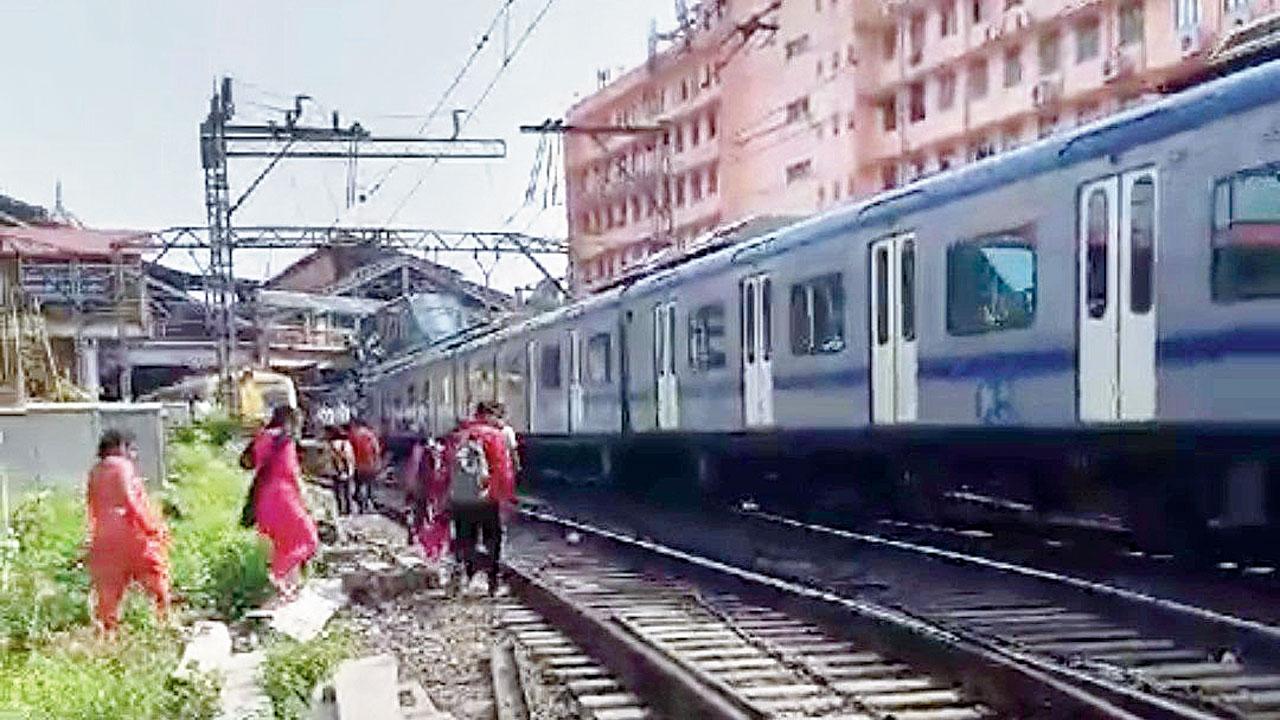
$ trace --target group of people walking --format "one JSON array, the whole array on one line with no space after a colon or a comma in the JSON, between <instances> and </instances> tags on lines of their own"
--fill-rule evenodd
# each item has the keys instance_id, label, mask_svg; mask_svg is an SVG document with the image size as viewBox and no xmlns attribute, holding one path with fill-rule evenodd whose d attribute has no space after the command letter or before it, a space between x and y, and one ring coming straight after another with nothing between
<instances>
[{"instance_id":1,"label":"group of people walking","mask_svg":"<svg viewBox=\"0 0 1280 720\"><path fill-rule=\"evenodd\" d=\"M450 590L455 591L469 584L480 568L483 547L490 596L499 591L498 573L506 518L514 507L516 481L519 459L516 433L505 421L505 410L500 402L480 401L472 417L464 420L442 440L419 438L400 473L409 503L410 530L429 558L444 559L451 549L455 561L450 577Z\"/></svg>"},{"instance_id":2,"label":"group of people walking","mask_svg":"<svg viewBox=\"0 0 1280 720\"><path fill-rule=\"evenodd\" d=\"M442 438L416 436L396 474L406 497L409 541L418 543L429 560L442 561L451 557L456 561L449 575L450 590L456 591L469 584L483 563L487 568L489 594L497 594L504 519L514 504L518 454L516 433L504 420L505 410L501 403L484 400L476 405L475 413ZM348 479L354 478L357 497L363 488L369 488L383 464L383 449L372 430L358 423L347 428L331 428L326 434L334 490L341 513ZM357 511L365 510L357 500Z\"/></svg>"},{"instance_id":3,"label":"group of people walking","mask_svg":"<svg viewBox=\"0 0 1280 720\"><path fill-rule=\"evenodd\" d=\"M485 564L490 594L497 594L504 521L514 504L518 457L515 432L503 421L504 409L498 402L480 402L474 414L442 439L418 438L399 474L406 491L411 542L419 542L429 559L456 559L449 577L452 591L467 586ZM86 489L88 517L87 564L94 594L93 613L101 628L110 634L118 627L121 599L135 581L152 597L159 617L166 618L170 603L168 556L169 534L164 522L149 501L137 462L133 438L123 431L109 430L102 435ZM303 568L319 549L318 531L301 494L302 473L296 437L298 420L290 407L278 407L264 428L256 433L240 457L241 466L254 472L240 524L253 528L271 544L269 577L280 602L294 599L301 586ZM325 446L339 514L373 511L373 485L384 464L382 443L371 427L357 422L325 431Z\"/></svg>"}]
</instances>

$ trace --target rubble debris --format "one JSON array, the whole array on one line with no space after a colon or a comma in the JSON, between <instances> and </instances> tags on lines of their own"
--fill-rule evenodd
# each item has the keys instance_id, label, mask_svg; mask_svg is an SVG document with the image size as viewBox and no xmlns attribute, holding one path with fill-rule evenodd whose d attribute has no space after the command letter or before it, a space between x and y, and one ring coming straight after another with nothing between
<instances>
[{"instance_id":1,"label":"rubble debris","mask_svg":"<svg viewBox=\"0 0 1280 720\"><path fill-rule=\"evenodd\" d=\"M245 720L249 718L272 718L272 708L270 700L260 685L261 671L265 656L259 651L252 652L232 655L223 672L223 684L220 694L220 712L216 720Z\"/></svg>"},{"instance_id":2,"label":"rubble debris","mask_svg":"<svg viewBox=\"0 0 1280 720\"><path fill-rule=\"evenodd\" d=\"M307 582L294 601L282 606L273 613L270 628L299 642L307 642L317 637L337 611L347 603L347 595L343 592L341 580L318 579Z\"/></svg>"}]
</instances>

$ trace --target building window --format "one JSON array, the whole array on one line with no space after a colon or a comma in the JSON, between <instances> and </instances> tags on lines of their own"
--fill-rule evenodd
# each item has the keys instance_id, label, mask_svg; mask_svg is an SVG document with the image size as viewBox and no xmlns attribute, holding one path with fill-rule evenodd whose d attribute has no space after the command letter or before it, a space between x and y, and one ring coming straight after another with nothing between
<instances>
[{"instance_id":1,"label":"building window","mask_svg":"<svg viewBox=\"0 0 1280 720\"><path fill-rule=\"evenodd\" d=\"M1022 79L1022 69L1021 48L1016 46L1006 51L1004 61L1004 87L1009 88L1014 87L1021 83Z\"/></svg>"},{"instance_id":2,"label":"building window","mask_svg":"<svg viewBox=\"0 0 1280 720\"><path fill-rule=\"evenodd\" d=\"M925 85L922 81L914 83L910 86L909 119L914 123L923 121L926 117Z\"/></svg>"},{"instance_id":3,"label":"building window","mask_svg":"<svg viewBox=\"0 0 1280 720\"><path fill-rule=\"evenodd\" d=\"M978 100L983 98L987 95L988 89L988 62L984 59L979 59L970 63L968 67L968 95L970 99Z\"/></svg>"},{"instance_id":4,"label":"building window","mask_svg":"<svg viewBox=\"0 0 1280 720\"><path fill-rule=\"evenodd\" d=\"M700 201L703 197L702 176L700 171L695 170L690 173L689 178L691 189L692 201L696 203Z\"/></svg>"},{"instance_id":5,"label":"building window","mask_svg":"<svg viewBox=\"0 0 1280 720\"><path fill-rule=\"evenodd\" d=\"M1141 42L1144 38L1144 10L1143 5L1135 0L1131 0L1121 5L1118 18L1119 42L1122 46Z\"/></svg>"},{"instance_id":6,"label":"building window","mask_svg":"<svg viewBox=\"0 0 1280 720\"><path fill-rule=\"evenodd\" d=\"M784 47L784 52L785 58L789 60L808 51L810 44L810 38L808 34L804 34L787 42Z\"/></svg>"},{"instance_id":7,"label":"building window","mask_svg":"<svg viewBox=\"0 0 1280 720\"><path fill-rule=\"evenodd\" d=\"M941 111L949 110L954 104L955 100L957 80L955 72L950 70L942 72L939 78L939 85L938 104Z\"/></svg>"},{"instance_id":8,"label":"building window","mask_svg":"<svg viewBox=\"0 0 1280 720\"><path fill-rule=\"evenodd\" d=\"M789 185L807 178L812 174L812 161L807 159L788 165L786 169L786 182Z\"/></svg>"},{"instance_id":9,"label":"building window","mask_svg":"<svg viewBox=\"0 0 1280 720\"><path fill-rule=\"evenodd\" d=\"M1076 25L1076 63L1082 63L1097 57L1100 49L1100 20L1096 15L1082 21Z\"/></svg>"},{"instance_id":10,"label":"building window","mask_svg":"<svg viewBox=\"0 0 1280 720\"><path fill-rule=\"evenodd\" d=\"M938 154L937 163L939 172L944 172L950 169L953 163L953 151L949 148L939 149Z\"/></svg>"},{"instance_id":11,"label":"building window","mask_svg":"<svg viewBox=\"0 0 1280 720\"><path fill-rule=\"evenodd\" d=\"M713 139L717 136L718 130L718 113L712 112L707 115L707 135L708 139Z\"/></svg>"},{"instance_id":12,"label":"building window","mask_svg":"<svg viewBox=\"0 0 1280 720\"><path fill-rule=\"evenodd\" d=\"M607 332L593 335L588 339L586 349L586 365L587 383L594 385L604 385L612 382L611 353L611 335Z\"/></svg>"},{"instance_id":13,"label":"building window","mask_svg":"<svg viewBox=\"0 0 1280 720\"><path fill-rule=\"evenodd\" d=\"M881 102L881 108L883 128L885 132L894 132L897 128L897 106L896 97L891 96Z\"/></svg>"},{"instance_id":14,"label":"building window","mask_svg":"<svg viewBox=\"0 0 1280 720\"><path fill-rule=\"evenodd\" d=\"M792 123L807 117L809 110L809 99L807 96L788 103L785 109L786 113L786 123Z\"/></svg>"},{"instance_id":15,"label":"building window","mask_svg":"<svg viewBox=\"0 0 1280 720\"><path fill-rule=\"evenodd\" d=\"M700 126L700 122L695 118L690 124L689 128L690 130L690 143L691 147L697 147L700 143L700 137L701 133Z\"/></svg>"},{"instance_id":16,"label":"building window","mask_svg":"<svg viewBox=\"0 0 1280 720\"><path fill-rule=\"evenodd\" d=\"M925 39L925 15L922 13L917 13L911 17L909 21L908 32L910 48L910 55L909 60L910 64L915 65L921 62L922 58Z\"/></svg>"},{"instance_id":17,"label":"building window","mask_svg":"<svg viewBox=\"0 0 1280 720\"><path fill-rule=\"evenodd\" d=\"M686 180L685 176L681 175L675 178L675 203L677 207L684 207L685 203L686 187Z\"/></svg>"},{"instance_id":18,"label":"building window","mask_svg":"<svg viewBox=\"0 0 1280 720\"><path fill-rule=\"evenodd\" d=\"M845 301L841 273L833 273L811 279L791 286L790 315L791 350L793 355L811 355L840 353L845 347L844 330Z\"/></svg>"},{"instance_id":19,"label":"building window","mask_svg":"<svg viewBox=\"0 0 1280 720\"><path fill-rule=\"evenodd\" d=\"M820 185L817 189L817 203L818 207L822 207L825 203L826 199L826 192L825 187Z\"/></svg>"},{"instance_id":20,"label":"building window","mask_svg":"<svg viewBox=\"0 0 1280 720\"><path fill-rule=\"evenodd\" d=\"M841 187L840 182L837 180L832 182L832 187L831 196L833 201L839 201L841 197Z\"/></svg>"},{"instance_id":21,"label":"building window","mask_svg":"<svg viewBox=\"0 0 1280 720\"><path fill-rule=\"evenodd\" d=\"M1280 166L1271 165L1245 171L1218 183L1215 188L1212 248L1212 297L1219 302L1230 302L1280 296L1280 244L1275 239L1280 236Z\"/></svg>"},{"instance_id":22,"label":"building window","mask_svg":"<svg viewBox=\"0 0 1280 720\"><path fill-rule=\"evenodd\" d=\"M893 60L896 55L898 36L896 28L885 29L882 39L882 47L884 60L889 61Z\"/></svg>"},{"instance_id":23,"label":"building window","mask_svg":"<svg viewBox=\"0 0 1280 720\"><path fill-rule=\"evenodd\" d=\"M976 24L983 22L986 18L986 4L987 0L969 0L970 4L970 14L972 22Z\"/></svg>"},{"instance_id":24,"label":"building window","mask_svg":"<svg viewBox=\"0 0 1280 720\"><path fill-rule=\"evenodd\" d=\"M708 169L707 186L707 193L710 195L714 195L718 193L718 165L713 165Z\"/></svg>"},{"instance_id":25,"label":"building window","mask_svg":"<svg viewBox=\"0 0 1280 720\"><path fill-rule=\"evenodd\" d=\"M1060 48L1060 34L1056 31L1051 31L1042 36L1039 41L1039 64L1041 76L1057 72L1059 68Z\"/></svg>"},{"instance_id":26,"label":"building window","mask_svg":"<svg viewBox=\"0 0 1280 720\"><path fill-rule=\"evenodd\" d=\"M1176 29L1188 29L1198 27L1200 20L1200 0L1175 0L1175 15Z\"/></svg>"},{"instance_id":27,"label":"building window","mask_svg":"<svg viewBox=\"0 0 1280 720\"><path fill-rule=\"evenodd\" d=\"M725 332L725 309L723 304L713 304L700 307L690 315L688 320L689 352L688 360L690 368L696 371L705 371L722 368L726 365L726 354L723 347Z\"/></svg>"},{"instance_id":28,"label":"building window","mask_svg":"<svg viewBox=\"0 0 1280 720\"><path fill-rule=\"evenodd\" d=\"M561 387L561 349L558 343L546 345L542 348L539 367L539 385L544 388L551 389L557 389Z\"/></svg>"},{"instance_id":29,"label":"building window","mask_svg":"<svg viewBox=\"0 0 1280 720\"><path fill-rule=\"evenodd\" d=\"M831 131L833 136L839 136L841 129L840 124L840 118L838 113L834 113L831 117Z\"/></svg>"},{"instance_id":30,"label":"building window","mask_svg":"<svg viewBox=\"0 0 1280 720\"><path fill-rule=\"evenodd\" d=\"M1036 255L1034 247L1024 233L1013 231L955 244L947 252L947 329L951 335L972 335L1028 327L1033 323L1036 310Z\"/></svg>"},{"instance_id":31,"label":"building window","mask_svg":"<svg viewBox=\"0 0 1280 720\"><path fill-rule=\"evenodd\" d=\"M883 190L891 190L897 186L897 167L893 164L888 164L881 167L881 186Z\"/></svg>"},{"instance_id":32,"label":"building window","mask_svg":"<svg viewBox=\"0 0 1280 720\"><path fill-rule=\"evenodd\" d=\"M947 0L941 5L939 16L939 37L946 38L956 33L958 29L958 20L956 10L955 0Z\"/></svg>"}]
</instances>

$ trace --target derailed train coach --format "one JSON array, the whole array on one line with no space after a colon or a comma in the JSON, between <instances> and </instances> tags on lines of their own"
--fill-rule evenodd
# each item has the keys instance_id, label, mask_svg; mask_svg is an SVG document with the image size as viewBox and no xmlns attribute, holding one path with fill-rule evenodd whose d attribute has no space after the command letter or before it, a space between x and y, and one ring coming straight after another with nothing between
<instances>
[{"instance_id":1,"label":"derailed train coach","mask_svg":"<svg viewBox=\"0 0 1280 720\"><path fill-rule=\"evenodd\" d=\"M607 478L635 487L675 487L791 507L807 505L841 514L890 513L917 518L980 516L1136 532L1152 544L1201 539L1208 532L1272 531L1280 495L1280 63L1271 62L1020 149L912 184L697 258L516 326L436 349L419 363L381 381L381 407L418 405L419 428L438 434L481 397L504 400L537 468Z\"/></svg>"}]
</instances>

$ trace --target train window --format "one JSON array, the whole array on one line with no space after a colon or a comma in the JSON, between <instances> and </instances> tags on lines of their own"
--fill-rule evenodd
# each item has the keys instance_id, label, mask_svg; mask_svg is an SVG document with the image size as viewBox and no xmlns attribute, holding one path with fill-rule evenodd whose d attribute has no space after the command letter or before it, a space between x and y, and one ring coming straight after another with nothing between
<instances>
[{"instance_id":1,"label":"train window","mask_svg":"<svg viewBox=\"0 0 1280 720\"><path fill-rule=\"evenodd\" d=\"M1131 275L1130 290L1130 308L1133 313L1146 314L1151 310L1153 301L1153 278L1155 217L1155 185L1152 177L1148 176L1136 180L1131 189L1130 206L1130 271Z\"/></svg>"},{"instance_id":2,"label":"train window","mask_svg":"<svg viewBox=\"0 0 1280 720\"><path fill-rule=\"evenodd\" d=\"M763 281L761 294L762 336L763 360L770 360L772 349L771 279L767 277Z\"/></svg>"},{"instance_id":3,"label":"train window","mask_svg":"<svg viewBox=\"0 0 1280 720\"><path fill-rule=\"evenodd\" d=\"M561 350L559 344L551 344L543 346L539 366L539 385L544 388L555 389L561 387Z\"/></svg>"},{"instance_id":4,"label":"train window","mask_svg":"<svg viewBox=\"0 0 1280 720\"><path fill-rule=\"evenodd\" d=\"M1212 256L1212 295L1217 302L1230 302L1280 296L1280 166L1269 166L1240 173L1219 183L1215 191L1214 226Z\"/></svg>"},{"instance_id":5,"label":"train window","mask_svg":"<svg viewBox=\"0 0 1280 720\"><path fill-rule=\"evenodd\" d=\"M596 385L612 383L611 362L611 335L607 333L600 333L591 336L587 341L586 364L588 382Z\"/></svg>"},{"instance_id":6,"label":"train window","mask_svg":"<svg viewBox=\"0 0 1280 720\"><path fill-rule=\"evenodd\" d=\"M704 371L724 367L726 363L726 355L723 349L723 340L725 333L725 309L723 304L714 304L701 307L689 315L689 365L693 370Z\"/></svg>"},{"instance_id":7,"label":"train window","mask_svg":"<svg viewBox=\"0 0 1280 720\"><path fill-rule=\"evenodd\" d=\"M831 273L791 286L791 343L793 355L810 355L839 353L845 348L844 331L844 293L841 273Z\"/></svg>"},{"instance_id":8,"label":"train window","mask_svg":"<svg viewBox=\"0 0 1280 720\"><path fill-rule=\"evenodd\" d=\"M746 285L742 285L742 291L746 297L744 307L745 345L747 352L747 363L755 363L755 342L756 332L755 309L755 294L748 289Z\"/></svg>"},{"instance_id":9,"label":"train window","mask_svg":"<svg viewBox=\"0 0 1280 720\"><path fill-rule=\"evenodd\" d=\"M1110 232L1109 199L1105 189L1094 189L1087 202L1087 234L1086 273L1088 310L1090 317L1095 319L1102 318L1106 313L1108 298L1108 261L1107 252Z\"/></svg>"},{"instance_id":10,"label":"train window","mask_svg":"<svg viewBox=\"0 0 1280 720\"><path fill-rule=\"evenodd\" d=\"M886 344L889 339L889 256L887 248L881 248L875 250L876 282L875 294L876 300L876 343L881 346Z\"/></svg>"},{"instance_id":11,"label":"train window","mask_svg":"<svg viewBox=\"0 0 1280 720\"><path fill-rule=\"evenodd\" d=\"M973 335L996 331L1029 327L1034 319L1037 302L1036 253L1031 243L1020 234L1001 234L953 245L948 251L947 326L951 335Z\"/></svg>"},{"instance_id":12,"label":"train window","mask_svg":"<svg viewBox=\"0 0 1280 720\"><path fill-rule=\"evenodd\" d=\"M902 307L901 321L903 339L909 342L916 339L915 286L915 252L914 241L908 240L903 245L901 253L901 277Z\"/></svg>"}]
</instances>

